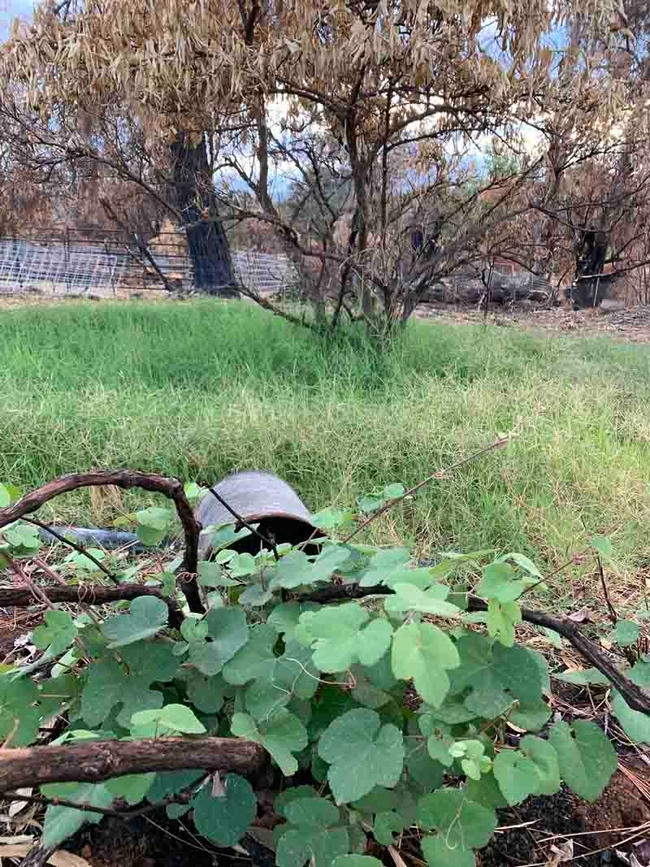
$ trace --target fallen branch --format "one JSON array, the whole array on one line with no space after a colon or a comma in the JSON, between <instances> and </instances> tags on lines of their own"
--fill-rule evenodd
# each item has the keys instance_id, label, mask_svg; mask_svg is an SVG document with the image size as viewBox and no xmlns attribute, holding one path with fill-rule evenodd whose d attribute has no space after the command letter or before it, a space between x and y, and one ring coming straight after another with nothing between
<instances>
[{"instance_id":1,"label":"fallen branch","mask_svg":"<svg viewBox=\"0 0 650 867\"><path fill-rule=\"evenodd\" d=\"M174 600L162 595L161 588L134 584L123 584L118 587L108 587L89 584L82 584L74 586L39 586L38 591L35 595L30 587L0 588L0 608L11 607L25 607L35 604L43 604L42 596L46 597L51 604L61 603L99 605L120 601L129 601L141 596L154 596L162 599L168 605L171 626L178 626L182 620L182 614Z\"/></svg>"},{"instance_id":2,"label":"fallen branch","mask_svg":"<svg viewBox=\"0 0 650 867\"><path fill-rule=\"evenodd\" d=\"M9 749L0 749L0 792L61 782L81 782L96 783L123 775L153 772L200 769L251 775L261 770L266 763L266 753L258 743L234 738L200 737L196 738L153 738L134 741L98 741L76 744Z\"/></svg>"},{"instance_id":3,"label":"fallen branch","mask_svg":"<svg viewBox=\"0 0 650 867\"><path fill-rule=\"evenodd\" d=\"M184 532L185 542L184 560L179 572L188 577L181 581L181 586L191 611L204 614L205 609L203 605L196 580L198 565L198 546L200 529L196 522L190 505L185 495L183 485L179 479L124 469L110 471L96 471L64 475L28 493L15 503L0 510L0 529L7 525L36 511L49 501L62 494L85 487L99 487L111 485L125 489L137 488L162 494L173 501Z\"/></svg>"}]
</instances>

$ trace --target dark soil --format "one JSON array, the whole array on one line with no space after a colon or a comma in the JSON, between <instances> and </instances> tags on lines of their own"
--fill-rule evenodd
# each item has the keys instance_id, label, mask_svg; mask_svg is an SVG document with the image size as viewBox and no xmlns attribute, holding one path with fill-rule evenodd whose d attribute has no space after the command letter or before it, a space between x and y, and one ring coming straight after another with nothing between
<instances>
[{"instance_id":1,"label":"dark soil","mask_svg":"<svg viewBox=\"0 0 650 867\"><path fill-rule=\"evenodd\" d=\"M233 867L273 867L274 862L273 853L247 837L241 843L248 853L248 857L230 850L221 850L195 835L189 822L170 821L162 811L150 817L139 817L128 820L116 818L107 818L97 825L86 825L76 836L66 843L64 848L82 857L93 867L180 867Z\"/></svg>"}]
</instances>

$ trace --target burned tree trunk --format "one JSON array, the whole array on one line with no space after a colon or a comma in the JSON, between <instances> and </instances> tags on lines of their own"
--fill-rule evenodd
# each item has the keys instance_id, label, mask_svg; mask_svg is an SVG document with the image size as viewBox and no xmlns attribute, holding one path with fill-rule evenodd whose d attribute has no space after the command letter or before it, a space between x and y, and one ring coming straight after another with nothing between
<instances>
[{"instance_id":1,"label":"burned tree trunk","mask_svg":"<svg viewBox=\"0 0 650 867\"><path fill-rule=\"evenodd\" d=\"M603 299L609 297L612 277L603 273L609 246L609 238L607 232L591 227L581 233L576 254L576 270L574 284L571 288L571 297L575 307L597 307Z\"/></svg>"},{"instance_id":2,"label":"burned tree trunk","mask_svg":"<svg viewBox=\"0 0 650 867\"><path fill-rule=\"evenodd\" d=\"M219 216L204 138L197 144L193 144L188 133L180 133L171 146L173 189L174 198L186 226L188 249L194 272L194 285L198 289L214 295L231 296L235 294L235 278L228 240Z\"/></svg>"}]
</instances>

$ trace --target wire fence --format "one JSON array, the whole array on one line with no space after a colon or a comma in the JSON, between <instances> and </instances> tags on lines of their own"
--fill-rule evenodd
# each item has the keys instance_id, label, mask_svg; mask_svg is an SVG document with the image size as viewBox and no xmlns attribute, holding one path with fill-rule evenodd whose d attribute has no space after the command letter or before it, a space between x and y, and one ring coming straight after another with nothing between
<instances>
[{"instance_id":1,"label":"wire fence","mask_svg":"<svg viewBox=\"0 0 650 867\"><path fill-rule=\"evenodd\" d=\"M67 231L57 233L41 230L30 233L30 237L0 237L0 294L18 294L32 292L39 294L117 296L144 290L169 289L186 292L194 289L194 264L188 254L183 235L176 234L160 235L146 242L136 238L128 239L116 233L105 232L78 234ZM296 283L296 272L287 255L242 249L230 250L237 285L260 294L275 294L288 292Z\"/></svg>"}]
</instances>

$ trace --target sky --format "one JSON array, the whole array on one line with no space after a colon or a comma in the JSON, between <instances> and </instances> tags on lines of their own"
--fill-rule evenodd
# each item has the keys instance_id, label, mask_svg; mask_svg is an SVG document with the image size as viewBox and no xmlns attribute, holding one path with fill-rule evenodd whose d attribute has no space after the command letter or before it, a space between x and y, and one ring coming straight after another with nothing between
<instances>
[{"instance_id":1,"label":"sky","mask_svg":"<svg viewBox=\"0 0 650 867\"><path fill-rule=\"evenodd\" d=\"M0 42L8 37L12 20L16 17L25 17L29 16L33 7L33 0L0 0Z\"/></svg>"}]
</instances>

